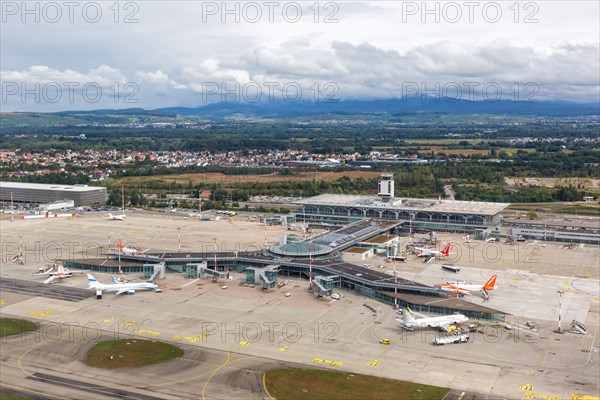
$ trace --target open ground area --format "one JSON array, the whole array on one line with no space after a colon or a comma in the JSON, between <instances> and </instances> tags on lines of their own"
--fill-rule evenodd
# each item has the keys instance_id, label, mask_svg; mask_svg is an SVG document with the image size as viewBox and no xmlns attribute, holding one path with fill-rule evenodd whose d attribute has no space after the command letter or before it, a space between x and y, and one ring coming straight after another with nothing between
<instances>
[{"instance_id":1,"label":"open ground area","mask_svg":"<svg viewBox=\"0 0 600 400\"><path fill-rule=\"evenodd\" d=\"M302 172L290 175L283 175L278 173L264 174L225 174L218 172L196 173L169 175L158 175L150 177L128 177L119 179L116 183L130 186L135 185L148 180L167 182L175 182L181 184L187 184L191 181L194 185L202 183L210 184L215 183L225 184L260 183L266 183L292 181L311 181L315 179L330 181L334 181L343 177L354 179L361 177L365 179L377 179L381 173L377 171L346 171L342 172L324 171L314 170L316 171Z\"/></svg>"},{"instance_id":2,"label":"open ground area","mask_svg":"<svg viewBox=\"0 0 600 400\"><path fill-rule=\"evenodd\" d=\"M41 282L45 279L30 274L56 259L99 257L119 239L138 248L177 251L179 227L182 251L213 251L215 239L221 251L261 247L277 243L280 235L290 232L280 226L265 226L245 215L218 221L206 221L163 215L130 214L125 221L110 221L100 216L77 217L73 219L2 220L2 259L9 258L18 251L19 236L23 240L25 265L3 263L0 267L1 282L0 295L2 316L39 322L39 331L5 338L1 351L2 387L38 398L115 398L118 392L126 399L224 398L229 399L270 398L264 388L264 372L276 368L310 366L452 388L447 398L459 398L463 392L495 399L542 398L571 399L573 394L600 396L598 379L600 364L598 328L600 324L599 257L598 246L578 245L569 250L559 243L526 242L517 244L468 242L458 235L438 233L438 240L454 243L450 258L442 262L462 267L459 275L441 271L442 260L427 264L414 256L396 266L399 277L430 285L457 279L481 284L492 274L498 274L498 285L484 305L506 312L513 329L507 330L502 323L483 323L483 331L471 334L468 343L433 347L432 340L440 334L432 330L407 332L398 327L399 314L390 306L344 290L340 301L317 297L307 291L308 281L290 277L286 286L268 291L236 284L244 277L233 272L231 281L190 280L179 274L168 274L165 280L156 281L163 292L116 296L107 293L102 300L96 300L91 289L89 298L48 296L41 291L28 292L26 284L16 291L5 288L12 279ZM130 338L158 340L176 345L185 351L184 356L158 365L112 371L93 368L84 364L87 351L101 340ZM573 318L588 326L588 334L555 333L558 323L559 293L562 289L562 329L567 331ZM48 286L63 292L87 288L85 274ZM368 261L392 275L394 266L377 255ZM533 331L518 328L530 320L538 327ZM111 281L107 274L94 274L101 283ZM467 301L483 303L481 296L466 296ZM380 345L379 340L389 338L391 345ZM134 281L143 281L139 276L128 276ZM404 246L409 238L400 238Z\"/></svg>"}]
</instances>

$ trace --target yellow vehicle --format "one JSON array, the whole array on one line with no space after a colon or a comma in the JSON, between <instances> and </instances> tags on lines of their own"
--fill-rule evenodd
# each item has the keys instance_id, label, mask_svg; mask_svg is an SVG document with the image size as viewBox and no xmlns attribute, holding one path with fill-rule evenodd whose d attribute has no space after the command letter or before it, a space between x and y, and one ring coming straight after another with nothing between
<instances>
[{"instance_id":1,"label":"yellow vehicle","mask_svg":"<svg viewBox=\"0 0 600 400\"><path fill-rule=\"evenodd\" d=\"M388 345L392 344L391 343L390 339L381 339L380 342L380 344Z\"/></svg>"}]
</instances>

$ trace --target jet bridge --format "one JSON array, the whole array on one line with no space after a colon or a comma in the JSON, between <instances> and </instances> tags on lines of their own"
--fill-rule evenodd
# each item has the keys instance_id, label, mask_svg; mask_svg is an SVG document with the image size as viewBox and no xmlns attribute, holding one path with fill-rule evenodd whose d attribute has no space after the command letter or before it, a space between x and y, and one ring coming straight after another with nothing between
<instances>
[{"instance_id":1,"label":"jet bridge","mask_svg":"<svg viewBox=\"0 0 600 400\"><path fill-rule=\"evenodd\" d=\"M280 265L269 265L264 268L258 268L250 267L246 268L246 283L255 284L261 284L263 289L268 289L273 287L277 285L279 270Z\"/></svg>"},{"instance_id":2,"label":"jet bridge","mask_svg":"<svg viewBox=\"0 0 600 400\"><path fill-rule=\"evenodd\" d=\"M316 276L312 281L314 286L317 288L316 292L313 286L313 292L315 292L320 296L330 296L332 293L335 280L331 278L339 278L339 276L326 277L324 276Z\"/></svg>"},{"instance_id":3,"label":"jet bridge","mask_svg":"<svg viewBox=\"0 0 600 400\"><path fill-rule=\"evenodd\" d=\"M206 269L207 267L207 263L205 260L204 262L198 263L189 263L185 265L185 268L186 278L191 279L196 279L200 278L202 271Z\"/></svg>"},{"instance_id":4,"label":"jet bridge","mask_svg":"<svg viewBox=\"0 0 600 400\"><path fill-rule=\"evenodd\" d=\"M157 279L165 279L166 268L164 262L157 264L143 264L143 274L144 278L148 281L153 282Z\"/></svg>"}]
</instances>

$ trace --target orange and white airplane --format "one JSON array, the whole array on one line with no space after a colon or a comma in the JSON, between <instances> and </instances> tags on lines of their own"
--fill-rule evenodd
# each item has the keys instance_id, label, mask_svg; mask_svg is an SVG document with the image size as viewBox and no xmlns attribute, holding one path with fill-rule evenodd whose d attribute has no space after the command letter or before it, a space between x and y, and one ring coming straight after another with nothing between
<instances>
[{"instance_id":1,"label":"orange and white airplane","mask_svg":"<svg viewBox=\"0 0 600 400\"><path fill-rule=\"evenodd\" d=\"M119 240L119 251L123 254L138 255L145 254L148 250L149 252L150 248L144 250L140 250L130 247L124 246L122 240Z\"/></svg>"},{"instance_id":2,"label":"orange and white airplane","mask_svg":"<svg viewBox=\"0 0 600 400\"><path fill-rule=\"evenodd\" d=\"M486 298L488 291L495 289L496 279L497 281L497 275L493 275L489 280L482 285L478 284L465 284L462 282L448 282L444 284L439 284L435 286L439 287L443 291L454 293L458 295L472 295L476 292L480 292Z\"/></svg>"},{"instance_id":3,"label":"orange and white airplane","mask_svg":"<svg viewBox=\"0 0 600 400\"><path fill-rule=\"evenodd\" d=\"M418 257L447 257L450 253L450 251L452 247L450 244L445 244L445 245L441 251L439 251L431 249L416 247L414 249L414 254Z\"/></svg>"},{"instance_id":4,"label":"orange and white airplane","mask_svg":"<svg viewBox=\"0 0 600 400\"><path fill-rule=\"evenodd\" d=\"M67 269L65 269L63 264L59 263L44 271L40 271L32 273L32 275L45 275L50 276L42 283L46 284L50 284L55 283L64 278L68 278L73 276L73 272L72 272Z\"/></svg>"}]
</instances>

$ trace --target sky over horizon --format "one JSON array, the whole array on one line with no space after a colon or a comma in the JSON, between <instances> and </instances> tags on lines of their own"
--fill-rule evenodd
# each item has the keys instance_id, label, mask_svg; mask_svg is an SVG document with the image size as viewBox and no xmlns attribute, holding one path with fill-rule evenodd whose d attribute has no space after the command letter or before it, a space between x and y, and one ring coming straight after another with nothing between
<instances>
[{"instance_id":1,"label":"sky over horizon","mask_svg":"<svg viewBox=\"0 0 600 400\"><path fill-rule=\"evenodd\" d=\"M2 111L49 111L139 107L147 109L178 106L197 107L220 101L260 102L279 99L312 101L399 98L425 92L431 98L453 97L465 100L563 100L594 103L600 100L599 1L546 1L423 1L315 2L259 1L197 2L193 1L1 2L0 55L0 76L2 83Z\"/></svg>"}]
</instances>

